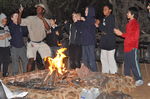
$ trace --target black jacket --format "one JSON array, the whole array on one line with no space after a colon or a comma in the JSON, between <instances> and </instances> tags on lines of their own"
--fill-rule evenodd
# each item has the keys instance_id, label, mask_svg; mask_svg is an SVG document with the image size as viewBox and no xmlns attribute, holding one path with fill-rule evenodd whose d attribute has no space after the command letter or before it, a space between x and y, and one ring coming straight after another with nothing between
<instances>
[{"instance_id":1,"label":"black jacket","mask_svg":"<svg viewBox=\"0 0 150 99\"><path fill-rule=\"evenodd\" d=\"M81 28L82 24L81 26L82 22L80 21L78 21L70 25L70 29L69 38L69 44L81 45L81 36L82 30L81 32L82 28L81 30L82 26Z\"/></svg>"},{"instance_id":2,"label":"black jacket","mask_svg":"<svg viewBox=\"0 0 150 99\"><path fill-rule=\"evenodd\" d=\"M115 19L113 15L110 15L104 18L102 23L101 23L99 28L102 33L102 37L100 39L100 48L106 50L111 50L115 49L116 43L114 31L115 25Z\"/></svg>"},{"instance_id":3,"label":"black jacket","mask_svg":"<svg viewBox=\"0 0 150 99\"><path fill-rule=\"evenodd\" d=\"M58 46L58 41L59 43L62 38L61 32L60 35L56 35L56 31L60 30L59 29L59 27L56 27L51 29L51 33L47 35L46 39L45 39L47 44L51 47Z\"/></svg>"}]
</instances>

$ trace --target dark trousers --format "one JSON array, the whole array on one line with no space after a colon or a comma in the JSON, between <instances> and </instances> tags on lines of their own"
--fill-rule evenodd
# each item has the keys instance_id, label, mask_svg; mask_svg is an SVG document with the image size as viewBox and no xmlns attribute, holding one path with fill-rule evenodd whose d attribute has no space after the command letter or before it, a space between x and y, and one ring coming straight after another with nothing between
<instances>
[{"instance_id":1,"label":"dark trousers","mask_svg":"<svg viewBox=\"0 0 150 99\"><path fill-rule=\"evenodd\" d=\"M138 52L136 51L139 51L135 48L129 52L125 52L124 57L124 73L126 76L130 76L131 75L131 71L130 73L131 70L135 78L135 80L141 80L142 79L140 70L140 66L138 60L138 55L137 57L138 53L137 55Z\"/></svg>"},{"instance_id":2,"label":"dark trousers","mask_svg":"<svg viewBox=\"0 0 150 99\"><path fill-rule=\"evenodd\" d=\"M2 65L3 65L3 76L8 76L8 68L10 61L10 48L8 47L0 47L0 70Z\"/></svg>"},{"instance_id":3,"label":"dark trousers","mask_svg":"<svg viewBox=\"0 0 150 99\"><path fill-rule=\"evenodd\" d=\"M3 74L4 78L6 76L8 76L8 70L9 62L1 62L0 65L4 65L3 66ZM0 67L1 69L1 66Z\"/></svg>"},{"instance_id":4,"label":"dark trousers","mask_svg":"<svg viewBox=\"0 0 150 99\"><path fill-rule=\"evenodd\" d=\"M76 45L72 44L69 46L69 65L71 66L69 66L71 69L80 68L81 64L80 65L81 58L82 53L81 55L82 52L82 49L80 45Z\"/></svg>"},{"instance_id":5,"label":"dark trousers","mask_svg":"<svg viewBox=\"0 0 150 99\"><path fill-rule=\"evenodd\" d=\"M89 67L90 70L95 72L96 71L97 71L96 59L95 52L95 45L90 45L86 46L82 46L82 61L85 65Z\"/></svg>"}]
</instances>

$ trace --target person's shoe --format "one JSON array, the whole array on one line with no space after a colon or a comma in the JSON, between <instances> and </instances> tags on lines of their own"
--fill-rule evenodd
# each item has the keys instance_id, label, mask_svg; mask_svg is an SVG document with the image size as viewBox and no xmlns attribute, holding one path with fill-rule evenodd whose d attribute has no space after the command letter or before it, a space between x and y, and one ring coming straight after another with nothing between
<instances>
[{"instance_id":1,"label":"person's shoe","mask_svg":"<svg viewBox=\"0 0 150 99\"><path fill-rule=\"evenodd\" d=\"M7 77L9 75L8 71L7 73L3 73L3 77Z\"/></svg>"},{"instance_id":2,"label":"person's shoe","mask_svg":"<svg viewBox=\"0 0 150 99\"><path fill-rule=\"evenodd\" d=\"M144 81L142 80L137 80L135 83L136 86L140 86L144 84Z\"/></svg>"},{"instance_id":3,"label":"person's shoe","mask_svg":"<svg viewBox=\"0 0 150 99\"><path fill-rule=\"evenodd\" d=\"M150 82L146 85L150 86Z\"/></svg>"}]
</instances>

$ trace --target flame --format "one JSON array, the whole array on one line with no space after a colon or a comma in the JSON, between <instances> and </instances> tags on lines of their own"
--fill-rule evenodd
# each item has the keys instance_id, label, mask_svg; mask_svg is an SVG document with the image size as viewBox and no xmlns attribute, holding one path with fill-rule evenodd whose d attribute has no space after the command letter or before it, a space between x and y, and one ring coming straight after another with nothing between
<instances>
[{"instance_id":1,"label":"flame","mask_svg":"<svg viewBox=\"0 0 150 99\"><path fill-rule=\"evenodd\" d=\"M57 44L60 48L62 45L62 43L58 42L57 43Z\"/></svg>"},{"instance_id":2,"label":"flame","mask_svg":"<svg viewBox=\"0 0 150 99\"><path fill-rule=\"evenodd\" d=\"M57 49L56 57L54 58L48 57L47 60L49 64L49 68L50 72L49 71L50 75L54 72L53 71L57 70L59 74L63 75L63 74L67 72L67 71L65 67L65 63L64 65L63 60L66 56L63 52L67 50L67 48L62 48L58 50Z\"/></svg>"}]
</instances>

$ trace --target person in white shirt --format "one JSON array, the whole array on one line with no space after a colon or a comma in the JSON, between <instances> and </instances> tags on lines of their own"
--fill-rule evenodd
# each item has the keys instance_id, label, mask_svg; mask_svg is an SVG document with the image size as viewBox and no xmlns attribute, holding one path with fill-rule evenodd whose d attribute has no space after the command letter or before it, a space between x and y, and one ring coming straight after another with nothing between
<instances>
[{"instance_id":1,"label":"person in white shirt","mask_svg":"<svg viewBox=\"0 0 150 99\"><path fill-rule=\"evenodd\" d=\"M45 6L42 4L38 4L35 6L36 8L37 15L35 16L30 16L26 18L21 18L22 13L23 9L23 7L20 8L19 11L18 23L23 26L27 26L29 31L29 37L30 41L27 45L27 56L29 60L28 63L27 67L27 71L31 71L32 69L32 65L35 59L36 59L36 56L37 50L42 58L43 59L49 56L51 56L51 51L48 45L42 41L45 39L46 35L46 31L49 31L50 29L50 25L49 27L48 21L44 16L44 14L46 10ZM45 68L49 68L46 65L46 61L45 64Z\"/></svg>"}]
</instances>

